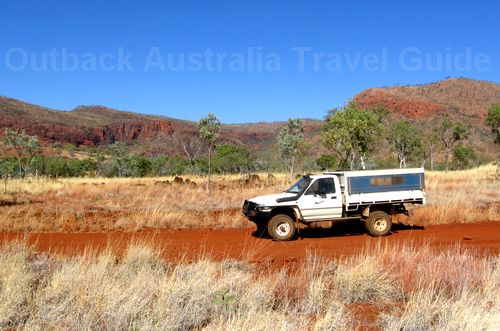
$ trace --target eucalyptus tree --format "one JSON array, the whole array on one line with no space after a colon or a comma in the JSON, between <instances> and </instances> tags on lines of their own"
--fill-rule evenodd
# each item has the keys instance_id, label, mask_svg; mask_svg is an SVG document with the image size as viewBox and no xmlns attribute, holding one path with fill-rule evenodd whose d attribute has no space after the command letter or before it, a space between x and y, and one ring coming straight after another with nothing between
<instances>
[{"instance_id":1,"label":"eucalyptus tree","mask_svg":"<svg viewBox=\"0 0 500 331\"><path fill-rule=\"evenodd\" d=\"M303 121L299 118L294 119L289 119L285 125L281 130L278 136L278 144L280 156L282 157L286 168L288 172L291 179L293 178L294 168L295 163L297 156L299 148L304 139L304 128Z\"/></svg>"},{"instance_id":2,"label":"eucalyptus tree","mask_svg":"<svg viewBox=\"0 0 500 331\"><path fill-rule=\"evenodd\" d=\"M197 126L198 128L200 138L206 143L208 150L208 173L207 190L210 190L211 174L211 167L212 153L214 149L216 143L219 138L221 126L219 119L213 113L209 113L208 115L200 119Z\"/></svg>"}]
</instances>

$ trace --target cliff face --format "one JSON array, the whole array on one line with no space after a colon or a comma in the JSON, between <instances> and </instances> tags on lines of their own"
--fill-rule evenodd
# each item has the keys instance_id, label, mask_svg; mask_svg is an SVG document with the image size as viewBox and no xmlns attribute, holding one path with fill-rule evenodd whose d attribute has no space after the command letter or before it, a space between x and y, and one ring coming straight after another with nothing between
<instances>
[{"instance_id":1,"label":"cliff face","mask_svg":"<svg viewBox=\"0 0 500 331\"><path fill-rule=\"evenodd\" d=\"M132 122L122 123L100 127L73 126L67 125L28 121L3 115L0 115L0 122L2 126L19 130L23 130L32 135L36 135L46 142L54 142L69 143L77 145L91 145L95 146L105 144L109 144L118 141L143 141L154 138L159 134L170 136L177 130L183 130L182 126L176 123L166 120L162 120L144 123L136 123Z\"/></svg>"},{"instance_id":2,"label":"cliff face","mask_svg":"<svg viewBox=\"0 0 500 331\"><path fill-rule=\"evenodd\" d=\"M160 134L172 135L174 131L191 131L195 129L195 123L156 116L152 116L119 111L101 106L80 106L69 112L54 110L30 104L10 98L0 97L0 131L4 126L18 130L24 130L30 134L39 136L43 141L52 142L71 143L77 145L98 145L112 143L119 140L142 141L150 139Z\"/></svg>"},{"instance_id":3,"label":"cliff face","mask_svg":"<svg viewBox=\"0 0 500 331\"><path fill-rule=\"evenodd\" d=\"M69 112L54 110L26 103L10 98L0 97L0 135L3 128L7 127L17 130L24 130L29 134L38 136L46 145L56 142L67 144L95 146L110 144L116 141L125 141L132 142L140 146L142 150L148 154L163 153L174 155L179 155L183 153L175 140L179 137L197 137L198 133L195 122L173 119L165 117L137 114L119 111L101 106L80 106ZM268 148L276 143L276 137L283 124L278 122L272 123L261 123L230 125L222 125L221 142L243 145L255 150ZM322 121L306 120L305 125L306 136L318 135Z\"/></svg>"}]
</instances>

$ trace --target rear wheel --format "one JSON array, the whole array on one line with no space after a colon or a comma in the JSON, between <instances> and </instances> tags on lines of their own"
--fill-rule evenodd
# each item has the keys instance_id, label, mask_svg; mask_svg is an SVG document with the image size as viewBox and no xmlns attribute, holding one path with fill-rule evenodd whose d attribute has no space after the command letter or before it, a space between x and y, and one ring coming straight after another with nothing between
<instances>
[{"instance_id":1,"label":"rear wheel","mask_svg":"<svg viewBox=\"0 0 500 331\"><path fill-rule=\"evenodd\" d=\"M269 222L268 227L268 231L272 238L279 241L287 241L292 239L295 235L296 229L295 224L293 220L290 216L283 214L279 214L274 216L273 216Z\"/></svg>"},{"instance_id":2,"label":"rear wheel","mask_svg":"<svg viewBox=\"0 0 500 331\"><path fill-rule=\"evenodd\" d=\"M373 211L369 216L365 224L366 228L370 235L375 236L382 236L386 235L390 232L392 225L392 217L386 213L382 211Z\"/></svg>"}]
</instances>

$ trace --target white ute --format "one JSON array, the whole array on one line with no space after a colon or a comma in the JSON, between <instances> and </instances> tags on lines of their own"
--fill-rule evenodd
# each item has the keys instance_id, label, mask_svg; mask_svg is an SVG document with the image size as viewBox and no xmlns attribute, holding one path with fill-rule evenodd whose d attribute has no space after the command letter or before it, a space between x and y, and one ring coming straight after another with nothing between
<instances>
[{"instance_id":1,"label":"white ute","mask_svg":"<svg viewBox=\"0 0 500 331\"><path fill-rule=\"evenodd\" d=\"M399 214L409 214L406 208L407 204L425 204L425 182L423 167L413 169L394 169L326 172L322 175L303 176L285 192L277 194L256 197L245 201L243 207L243 213L251 221L257 224L258 234L268 233L276 240L284 241L292 239L295 235L298 223L308 224L319 221L354 220L365 221L367 231L374 236L383 236L390 232L392 224L392 215Z\"/></svg>"}]
</instances>

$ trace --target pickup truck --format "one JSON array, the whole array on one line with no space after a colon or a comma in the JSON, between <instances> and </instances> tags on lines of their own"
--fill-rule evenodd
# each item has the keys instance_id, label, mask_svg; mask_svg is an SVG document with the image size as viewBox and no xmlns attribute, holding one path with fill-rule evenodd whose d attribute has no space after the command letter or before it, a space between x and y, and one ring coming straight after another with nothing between
<instances>
[{"instance_id":1,"label":"pickup truck","mask_svg":"<svg viewBox=\"0 0 500 331\"><path fill-rule=\"evenodd\" d=\"M399 214L408 214L407 205L426 204L424 171L423 167L414 169L399 169L344 171L326 172L321 175L311 175L303 176L287 190L281 193L256 197L245 201L243 207L245 217L256 224L259 235L269 234L274 240L284 241L293 239L300 223L307 225L317 221L359 220L364 221L368 233L373 236L383 236L390 232L392 224L392 215Z\"/></svg>"}]
</instances>

